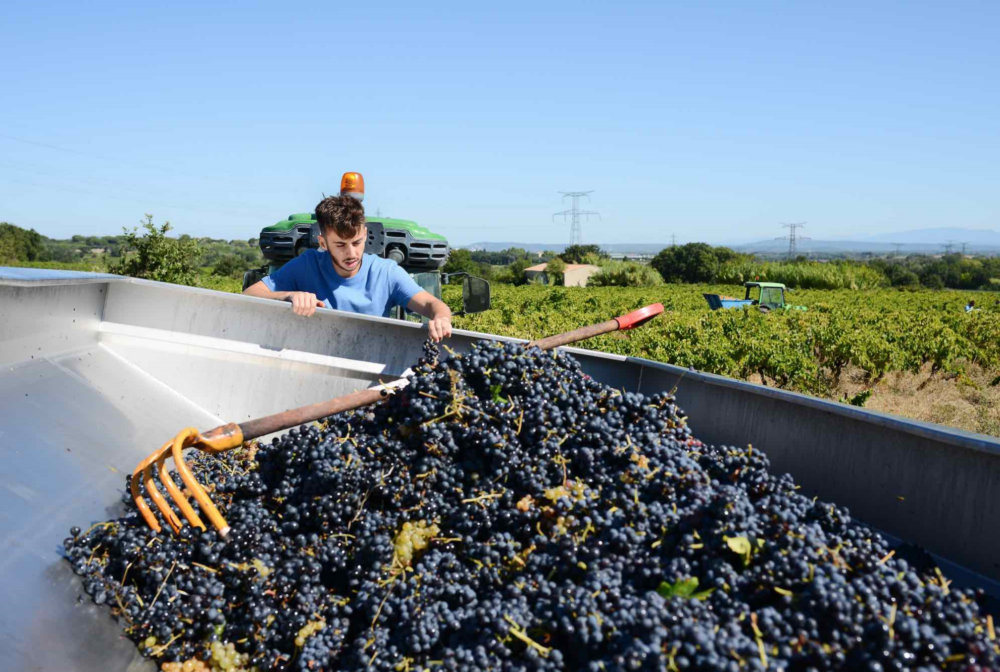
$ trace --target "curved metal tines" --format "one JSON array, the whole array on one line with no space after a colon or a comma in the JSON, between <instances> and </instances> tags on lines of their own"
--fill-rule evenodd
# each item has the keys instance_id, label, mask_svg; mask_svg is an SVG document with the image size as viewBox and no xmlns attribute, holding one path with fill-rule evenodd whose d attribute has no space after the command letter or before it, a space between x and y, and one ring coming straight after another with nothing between
<instances>
[{"instance_id":1,"label":"curved metal tines","mask_svg":"<svg viewBox=\"0 0 1000 672\"><path fill-rule=\"evenodd\" d=\"M153 465L170 452L174 440L170 440L162 447L140 463L132 474L130 485L130 490L136 506L146 523L156 532L160 532L162 528L156 516L150 509L140 491L140 482L145 487L146 491L169 525L176 533L182 525L180 521L159 492L153 480L152 473Z\"/></svg>"},{"instance_id":2,"label":"curved metal tines","mask_svg":"<svg viewBox=\"0 0 1000 672\"><path fill-rule=\"evenodd\" d=\"M174 533L178 533L183 524L160 492L153 477L154 466L162 484L189 524L205 531L206 526L185 495L171 478L166 466L166 459L173 456L176 469L187 489L199 504L201 509L223 537L229 532L229 525L212 502L183 459L182 452L187 447L202 447L198 431L193 428L186 428L138 465L131 478L130 490L137 507L144 520L154 531L159 532L162 528L159 521L142 496L139 485L141 480L147 493ZM218 448L206 446L216 452Z\"/></svg>"}]
</instances>

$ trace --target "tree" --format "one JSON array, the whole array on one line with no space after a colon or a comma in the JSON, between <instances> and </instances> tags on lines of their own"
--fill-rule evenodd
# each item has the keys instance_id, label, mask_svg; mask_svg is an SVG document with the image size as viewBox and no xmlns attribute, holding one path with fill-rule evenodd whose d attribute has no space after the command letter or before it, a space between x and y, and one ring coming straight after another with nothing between
<instances>
[{"instance_id":1,"label":"tree","mask_svg":"<svg viewBox=\"0 0 1000 672\"><path fill-rule=\"evenodd\" d=\"M525 269L532 265L528 259L524 258L520 258L507 266L504 272L500 274L497 280L506 283L516 285L522 285L527 284L527 279L525 275Z\"/></svg>"},{"instance_id":2,"label":"tree","mask_svg":"<svg viewBox=\"0 0 1000 672\"><path fill-rule=\"evenodd\" d=\"M575 244L567 247L560 256L567 264L574 264L593 263L594 258L599 259L606 258L608 255L602 251L598 245L583 245Z\"/></svg>"},{"instance_id":3,"label":"tree","mask_svg":"<svg viewBox=\"0 0 1000 672\"><path fill-rule=\"evenodd\" d=\"M561 257L556 256L547 263L546 268L546 274L549 279L549 284L556 285L564 285L564 275L566 271L566 263Z\"/></svg>"},{"instance_id":4,"label":"tree","mask_svg":"<svg viewBox=\"0 0 1000 672\"><path fill-rule=\"evenodd\" d=\"M934 274L926 274L920 277L921 284L930 289L944 289L945 284L940 275Z\"/></svg>"},{"instance_id":5,"label":"tree","mask_svg":"<svg viewBox=\"0 0 1000 672\"><path fill-rule=\"evenodd\" d=\"M221 257L216 263L212 272L214 276L229 277L242 276L243 272L248 269L244 258L236 254L228 254Z\"/></svg>"},{"instance_id":6,"label":"tree","mask_svg":"<svg viewBox=\"0 0 1000 672\"><path fill-rule=\"evenodd\" d=\"M0 237L0 264L5 264L14 263L18 261L16 253L15 246L13 239L4 237Z\"/></svg>"},{"instance_id":7,"label":"tree","mask_svg":"<svg viewBox=\"0 0 1000 672\"><path fill-rule=\"evenodd\" d=\"M689 243L685 245L662 249L651 262L651 266L658 271L666 282L687 282L691 283L708 282L713 280L718 270L718 260L711 246L705 243Z\"/></svg>"},{"instance_id":8,"label":"tree","mask_svg":"<svg viewBox=\"0 0 1000 672\"><path fill-rule=\"evenodd\" d=\"M197 243L189 237L183 235L180 239L168 237L167 233L172 227L168 221L159 227L155 226L152 214L146 214L145 219L141 224L146 231L145 235L138 236L138 228L124 229L120 260L110 266L109 271L116 274L178 284L192 285L196 284L197 268L200 252Z\"/></svg>"},{"instance_id":9,"label":"tree","mask_svg":"<svg viewBox=\"0 0 1000 672\"><path fill-rule=\"evenodd\" d=\"M8 262L17 261L46 261L48 253L44 237L32 229L27 230L6 222L0 222L0 246Z\"/></svg>"},{"instance_id":10,"label":"tree","mask_svg":"<svg viewBox=\"0 0 1000 672\"><path fill-rule=\"evenodd\" d=\"M445 274L464 272L476 276L479 272L479 264L473 261L471 252L464 249L451 249L446 263L442 270Z\"/></svg>"}]
</instances>

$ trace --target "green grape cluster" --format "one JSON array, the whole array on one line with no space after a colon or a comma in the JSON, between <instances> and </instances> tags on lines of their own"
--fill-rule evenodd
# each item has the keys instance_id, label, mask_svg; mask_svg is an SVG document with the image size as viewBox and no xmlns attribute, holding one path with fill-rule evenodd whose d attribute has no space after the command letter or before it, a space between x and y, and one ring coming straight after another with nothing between
<instances>
[{"instance_id":1,"label":"green grape cluster","mask_svg":"<svg viewBox=\"0 0 1000 672\"><path fill-rule=\"evenodd\" d=\"M416 523L405 522L393 541L393 545L396 559L402 567L409 566L417 554L428 546L429 541L440 533L439 527L435 524L428 525L425 520L421 520Z\"/></svg>"}]
</instances>

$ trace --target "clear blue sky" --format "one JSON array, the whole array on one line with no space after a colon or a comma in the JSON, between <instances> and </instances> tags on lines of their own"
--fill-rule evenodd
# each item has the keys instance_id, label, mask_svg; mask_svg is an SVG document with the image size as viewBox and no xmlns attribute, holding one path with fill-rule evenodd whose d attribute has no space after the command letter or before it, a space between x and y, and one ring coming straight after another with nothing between
<instances>
[{"instance_id":1,"label":"clear blue sky","mask_svg":"<svg viewBox=\"0 0 1000 672\"><path fill-rule=\"evenodd\" d=\"M103 3L6 2L1 28L0 218L54 237L118 233L148 212L183 233L245 239L289 213L310 210L324 193L336 192L341 172L358 169L366 177L369 212L418 220L460 245L480 241L565 242L569 227L550 218L563 208L558 190L596 190L588 206L604 217L584 224L584 242L634 242L742 240L782 235L779 221L808 221L805 234L819 240L927 227L1000 228L1000 2L937 2L587 2L475 3L451 3Z\"/></svg>"}]
</instances>

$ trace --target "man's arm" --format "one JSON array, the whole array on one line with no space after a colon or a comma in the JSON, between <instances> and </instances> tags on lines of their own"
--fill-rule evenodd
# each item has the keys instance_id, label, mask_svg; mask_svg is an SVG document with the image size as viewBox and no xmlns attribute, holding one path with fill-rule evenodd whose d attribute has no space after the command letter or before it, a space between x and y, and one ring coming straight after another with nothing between
<instances>
[{"instance_id":1,"label":"man's arm","mask_svg":"<svg viewBox=\"0 0 1000 672\"><path fill-rule=\"evenodd\" d=\"M430 338L436 342L440 342L444 338L451 336L452 332L451 318L452 314L450 308L443 302L426 291L421 291L408 302L407 307L410 311L417 313L429 319L428 327L430 334Z\"/></svg>"},{"instance_id":2,"label":"man's arm","mask_svg":"<svg viewBox=\"0 0 1000 672\"><path fill-rule=\"evenodd\" d=\"M314 293L293 291L271 291L263 281L259 281L245 290L243 294L256 297L291 302L295 314L303 316L310 316L315 313L316 309L325 306L324 302L318 300Z\"/></svg>"}]
</instances>

